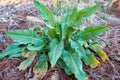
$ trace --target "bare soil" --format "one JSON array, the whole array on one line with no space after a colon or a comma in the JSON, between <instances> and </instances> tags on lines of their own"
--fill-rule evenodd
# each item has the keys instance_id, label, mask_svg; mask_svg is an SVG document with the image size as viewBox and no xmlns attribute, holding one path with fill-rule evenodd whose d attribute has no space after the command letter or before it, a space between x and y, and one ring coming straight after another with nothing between
<instances>
[{"instance_id":1,"label":"bare soil","mask_svg":"<svg viewBox=\"0 0 120 80\"><path fill-rule=\"evenodd\" d=\"M97 38L100 41L105 43L105 47L104 49L106 52L109 58L109 60L105 63L104 63L100 60L101 63L100 66L94 69L84 66L84 69L88 75L89 79L90 80L120 80L120 18L119 20L120 16L119 14L120 12L120 2L117 2L112 6L110 14L114 14L116 16L114 17L117 21L110 20L106 20L109 26L110 24L110 29L105 33ZM9 5L11 6L6 6L0 7L0 54L12 41L12 40L8 38L5 34L6 31L11 30L20 29L24 29L32 27L36 24L40 24L27 19L25 18L28 16L37 17L39 16L37 10L33 7L35 6L31 6L32 4L33 3L29 3L26 7L26 5L19 6L19 5L15 7L16 6ZM8 59L7 57L2 60L0 60L0 80L33 80L33 75L34 75L31 70L31 68L29 68L25 70L19 70L17 67L19 66L20 62L24 60L24 58L14 59ZM75 75L69 76L67 76L63 70L57 65L53 68L50 67L47 73L44 77L43 80L76 80L74 76ZM41 23L40 25L42 25Z\"/></svg>"}]
</instances>

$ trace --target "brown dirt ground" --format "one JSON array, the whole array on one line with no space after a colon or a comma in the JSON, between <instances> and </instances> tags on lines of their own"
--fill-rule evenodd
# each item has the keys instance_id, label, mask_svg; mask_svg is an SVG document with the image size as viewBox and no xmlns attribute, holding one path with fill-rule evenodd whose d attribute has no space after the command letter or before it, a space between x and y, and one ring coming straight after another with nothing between
<instances>
[{"instance_id":1,"label":"brown dirt ground","mask_svg":"<svg viewBox=\"0 0 120 80\"><path fill-rule=\"evenodd\" d=\"M100 60L101 61L101 65L98 67L94 69L92 69L88 67L84 66L84 70L85 70L89 77L89 80L120 80L120 21L118 21L106 20L109 25L110 25L110 29L104 34L97 38L98 39L101 41L103 41L106 45L104 49L107 52L109 59L110 60L105 63L104 63ZM26 16L36 16L38 13L34 7L32 6L31 8L28 4L29 7L21 9L22 8L18 9L19 8L12 6L8 6L0 7L0 53L5 49L8 44L12 42L5 34L5 33L7 30L24 29L32 27L32 26L37 23L26 20ZM0 61L0 80L32 80L33 74L30 70L30 68L27 69L23 71L18 70L18 68L17 68L20 63L20 62L24 60L24 58L16 59L9 59L6 57L5 59L1 60ZM57 65L55 66L57 67L51 68L50 67L47 73L44 77L43 80L69 80L75 80L74 76L72 76L68 77L62 69ZM112 11L110 12L120 18L120 15L118 14L120 11L120 5L118 5L118 1L111 9ZM54 76L57 76L57 78L55 79L54 78ZM115 9L114 6L117 5L117 6ZM17 12L15 9L17 8Z\"/></svg>"}]
</instances>

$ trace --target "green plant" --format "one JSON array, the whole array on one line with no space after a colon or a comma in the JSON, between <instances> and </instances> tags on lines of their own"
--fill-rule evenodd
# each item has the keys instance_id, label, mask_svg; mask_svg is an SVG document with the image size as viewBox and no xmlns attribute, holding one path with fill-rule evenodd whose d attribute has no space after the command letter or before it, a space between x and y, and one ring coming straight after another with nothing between
<instances>
[{"instance_id":1,"label":"green plant","mask_svg":"<svg viewBox=\"0 0 120 80\"><path fill-rule=\"evenodd\" d=\"M48 67L48 60L53 68L56 64L59 64L61 68L63 68L68 75L74 74L77 79L80 80L86 80L86 74L82 68L83 62L87 65L93 68L97 67L100 63L95 57L94 54L95 53L105 62L108 58L106 54L102 49L98 41L95 41L91 39L94 38L94 37L106 31L109 27L107 26L95 26L87 27L83 30L77 27L82 24L82 19L91 15L96 12L96 11L100 6L99 4L89 7L86 8L82 10L78 10L76 9L78 8L74 7L71 12L68 7L67 9L66 7L66 11L62 19L55 16L54 15L52 11L47 8L47 7L35 0L34 0L34 4L37 9L39 10L40 14L44 21L46 26L44 27L37 26L32 29L20 30L8 31L7 34L10 38L14 40L15 43L10 44L5 51L1 54L0 55L0 59L2 59L6 56L10 57L8 58L19 57L26 57L26 59L22 62L21 63L19 67L21 69L26 69L34 60L36 56L39 58L33 68L33 72L35 73L34 78L41 78L46 74Z\"/></svg>"}]
</instances>

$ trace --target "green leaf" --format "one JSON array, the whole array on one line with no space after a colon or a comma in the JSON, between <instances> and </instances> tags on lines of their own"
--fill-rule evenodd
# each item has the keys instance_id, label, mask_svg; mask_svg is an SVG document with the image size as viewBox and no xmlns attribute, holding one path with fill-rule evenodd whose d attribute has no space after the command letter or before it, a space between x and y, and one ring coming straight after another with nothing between
<instances>
[{"instance_id":1,"label":"green leaf","mask_svg":"<svg viewBox=\"0 0 120 80\"><path fill-rule=\"evenodd\" d=\"M76 19L78 18L77 14L78 10L77 12L77 6L75 6L72 10L72 12L69 17L70 19L70 21L72 21L73 24L75 22L79 20Z\"/></svg>"},{"instance_id":2,"label":"green leaf","mask_svg":"<svg viewBox=\"0 0 120 80\"><path fill-rule=\"evenodd\" d=\"M38 53L34 54L31 56L27 58L27 59L20 63L19 67L17 67L21 70L24 70L28 67L30 66L34 59L37 54Z\"/></svg>"},{"instance_id":3,"label":"green leaf","mask_svg":"<svg viewBox=\"0 0 120 80\"><path fill-rule=\"evenodd\" d=\"M62 54L62 57L64 61L68 67L71 71L72 72L74 73L76 78L79 80L86 80L86 75L82 68L82 61L81 61L79 56L78 58L78 54L74 52L70 51L66 51L64 50Z\"/></svg>"},{"instance_id":4,"label":"green leaf","mask_svg":"<svg viewBox=\"0 0 120 80\"><path fill-rule=\"evenodd\" d=\"M73 33L75 30L75 28L71 26L68 26L65 31L64 33L66 38L67 39L71 38Z\"/></svg>"},{"instance_id":5,"label":"green leaf","mask_svg":"<svg viewBox=\"0 0 120 80\"><path fill-rule=\"evenodd\" d=\"M86 64L87 65L91 65L91 62L88 56L87 56L85 51L83 47L84 42L81 41L79 42L71 40L69 40L71 46L75 51L76 52L78 53L79 57L83 59L83 60Z\"/></svg>"},{"instance_id":6,"label":"green leaf","mask_svg":"<svg viewBox=\"0 0 120 80\"><path fill-rule=\"evenodd\" d=\"M61 27L62 35L62 39L66 38L65 37L65 35L64 34L67 27L69 23L69 10L70 9L66 8L66 11L62 19Z\"/></svg>"},{"instance_id":7,"label":"green leaf","mask_svg":"<svg viewBox=\"0 0 120 80\"><path fill-rule=\"evenodd\" d=\"M91 66L93 68L97 67L100 63L94 56L93 53L91 53L87 48L86 50L83 46L84 42L80 41L81 40L77 41L70 40L71 47L74 49L75 49L75 50L78 54L80 58L81 56L81 58L85 63L87 65Z\"/></svg>"},{"instance_id":8,"label":"green leaf","mask_svg":"<svg viewBox=\"0 0 120 80\"><path fill-rule=\"evenodd\" d=\"M39 58L38 62L36 63L33 69L33 72L36 74L34 76L35 80L39 79L37 78L42 79L44 75L45 75L48 69L48 65L47 60L48 62L48 56L44 54L42 54Z\"/></svg>"},{"instance_id":9,"label":"green leaf","mask_svg":"<svg viewBox=\"0 0 120 80\"><path fill-rule=\"evenodd\" d=\"M102 47L98 44L93 44L88 47L97 53L96 54L103 60L104 63L107 59L108 61L108 58L107 54L103 51Z\"/></svg>"},{"instance_id":10,"label":"green leaf","mask_svg":"<svg viewBox=\"0 0 120 80\"><path fill-rule=\"evenodd\" d=\"M48 36L52 39L56 38L56 33L55 29L52 29L48 27L47 29L48 31Z\"/></svg>"},{"instance_id":11,"label":"green leaf","mask_svg":"<svg viewBox=\"0 0 120 80\"><path fill-rule=\"evenodd\" d=\"M60 58L58 61L58 63L60 66L60 67L64 69L67 74L68 75L72 75L73 74L67 66L65 62L64 63L63 59Z\"/></svg>"},{"instance_id":12,"label":"green leaf","mask_svg":"<svg viewBox=\"0 0 120 80\"><path fill-rule=\"evenodd\" d=\"M97 5L90 6L84 9L79 11L78 14L80 18L87 17L91 16L93 14L100 8L100 4L95 4Z\"/></svg>"},{"instance_id":13,"label":"green leaf","mask_svg":"<svg viewBox=\"0 0 120 80\"><path fill-rule=\"evenodd\" d=\"M9 45L4 52L0 54L0 59L2 59L6 56L12 56L18 54L22 54L19 52L22 52L22 47L21 47L17 44L13 43Z\"/></svg>"},{"instance_id":14,"label":"green leaf","mask_svg":"<svg viewBox=\"0 0 120 80\"><path fill-rule=\"evenodd\" d=\"M22 57L22 53L16 53L18 54L9 55L9 59L13 58L17 58Z\"/></svg>"},{"instance_id":15,"label":"green leaf","mask_svg":"<svg viewBox=\"0 0 120 80\"><path fill-rule=\"evenodd\" d=\"M69 17L70 23L72 26L77 26L81 24L81 21L82 19L80 14L78 14L77 7L78 6L75 6L72 11L72 12Z\"/></svg>"},{"instance_id":16,"label":"green leaf","mask_svg":"<svg viewBox=\"0 0 120 80\"><path fill-rule=\"evenodd\" d=\"M57 39L53 39L50 43L49 49L50 47L50 52L48 53L50 60L50 62L53 68L55 66L56 64L56 63L60 57L62 53L63 47L64 49L64 45L63 41L60 41L60 43Z\"/></svg>"},{"instance_id":17,"label":"green leaf","mask_svg":"<svg viewBox=\"0 0 120 80\"><path fill-rule=\"evenodd\" d=\"M66 8L66 11L62 19L61 28L62 32L63 32L65 28L68 24L69 16L69 8Z\"/></svg>"},{"instance_id":18,"label":"green leaf","mask_svg":"<svg viewBox=\"0 0 120 80\"><path fill-rule=\"evenodd\" d=\"M69 17L71 19L69 19L71 24L75 26L77 26L81 24L82 24L82 20L84 17L88 17L95 13L100 7L100 4L95 5L91 6L90 6L84 9L77 11L77 7L75 6L72 10L72 12Z\"/></svg>"},{"instance_id":19,"label":"green leaf","mask_svg":"<svg viewBox=\"0 0 120 80\"><path fill-rule=\"evenodd\" d=\"M28 50L35 51L33 50L37 51L41 50L44 46L45 45L40 45L36 47L37 46L33 46L29 44L28 43L27 48Z\"/></svg>"},{"instance_id":20,"label":"green leaf","mask_svg":"<svg viewBox=\"0 0 120 80\"><path fill-rule=\"evenodd\" d=\"M7 34L8 36L14 40L14 41L19 43L20 44L25 44L29 43L37 45L43 43L43 42L42 38L38 35L37 34L35 31L29 29L27 30L22 30L8 31Z\"/></svg>"},{"instance_id":21,"label":"green leaf","mask_svg":"<svg viewBox=\"0 0 120 80\"><path fill-rule=\"evenodd\" d=\"M109 27L107 26L96 26L94 27L89 27L85 28L82 34L83 34L82 37L84 39L90 39L106 31L106 29L107 31Z\"/></svg>"},{"instance_id":22,"label":"green leaf","mask_svg":"<svg viewBox=\"0 0 120 80\"><path fill-rule=\"evenodd\" d=\"M35 6L39 11L41 16L45 22L46 25L50 28L54 28L55 24L55 21L53 12L50 10L45 6L41 3L35 0L34 0L34 4Z\"/></svg>"},{"instance_id":23,"label":"green leaf","mask_svg":"<svg viewBox=\"0 0 120 80\"><path fill-rule=\"evenodd\" d=\"M67 38L66 39L70 38L72 34L75 30L76 29L72 26L68 26L71 24L69 18L70 17L69 14L69 9L67 7L66 12L63 17L61 25L62 35L62 39L63 39Z\"/></svg>"}]
</instances>

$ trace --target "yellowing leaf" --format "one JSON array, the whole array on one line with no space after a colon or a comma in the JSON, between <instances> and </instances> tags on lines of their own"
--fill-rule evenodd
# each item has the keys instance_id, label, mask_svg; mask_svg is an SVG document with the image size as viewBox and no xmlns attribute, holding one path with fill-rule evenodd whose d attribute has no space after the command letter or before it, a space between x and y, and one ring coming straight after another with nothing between
<instances>
[{"instance_id":1,"label":"yellowing leaf","mask_svg":"<svg viewBox=\"0 0 120 80\"><path fill-rule=\"evenodd\" d=\"M39 58L38 62L36 64L33 69L33 72L36 74L34 76L35 80L41 80L46 73L48 69L48 65L47 60L48 62L48 56L44 54L42 54Z\"/></svg>"},{"instance_id":2,"label":"yellowing leaf","mask_svg":"<svg viewBox=\"0 0 120 80\"><path fill-rule=\"evenodd\" d=\"M25 70L29 65L30 67L30 65L33 61L36 55L37 54L35 54L31 56L22 62L21 63L18 68L21 70Z\"/></svg>"},{"instance_id":3,"label":"yellowing leaf","mask_svg":"<svg viewBox=\"0 0 120 80\"><path fill-rule=\"evenodd\" d=\"M30 52L25 53L27 52L23 52L22 55L22 56L27 58L31 56L36 54L36 51L28 51Z\"/></svg>"},{"instance_id":4,"label":"yellowing leaf","mask_svg":"<svg viewBox=\"0 0 120 80\"><path fill-rule=\"evenodd\" d=\"M45 75L47 71L48 67L48 63L46 61L45 63L39 66L38 68L34 69L33 73L34 72L35 73L34 78L36 80L41 80Z\"/></svg>"},{"instance_id":5,"label":"yellowing leaf","mask_svg":"<svg viewBox=\"0 0 120 80\"><path fill-rule=\"evenodd\" d=\"M104 51L103 51L102 47L98 44L92 44L94 45L90 45L89 48L96 52L96 53L103 61L104 63L108 58L108 57Z\"/></svg>"},{"instance_id":6,"label":"yellowing leaf","mask_svg":"<svg viewBox=\"0 0 120 80\"><path fill-rule=\"evenodd\" d=\"M95 67L99 66L100 62L96 59L94 55L89 55L89 59L91 60L92 64L90 66L93 68L97 68Z\"/></svg>"}]
</instances>

